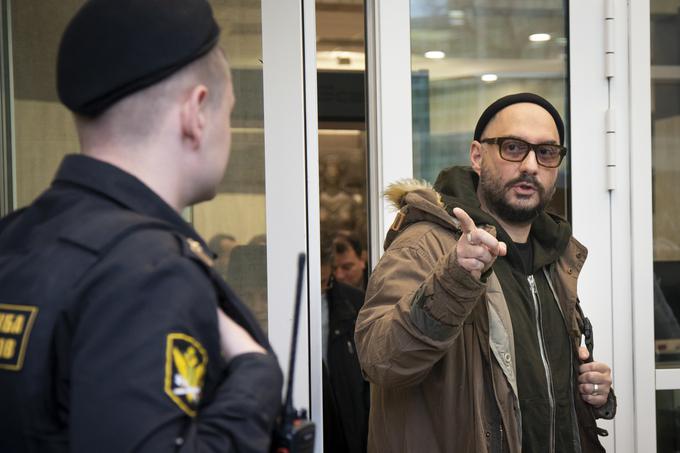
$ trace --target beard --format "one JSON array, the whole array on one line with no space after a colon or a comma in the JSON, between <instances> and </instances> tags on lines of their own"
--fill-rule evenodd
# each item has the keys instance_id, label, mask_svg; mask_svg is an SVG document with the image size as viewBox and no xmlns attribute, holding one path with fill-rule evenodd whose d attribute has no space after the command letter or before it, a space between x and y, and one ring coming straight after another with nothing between
<instances>
[{"instance_id":1,"label":"beard","mask_svg":"<svg viewBox=\"0 0 680 453\"><path fill-rule=\"evenodd\" d=\"M480 173L480 193L489 210L503 220L512 224L529 224L544 211L546 206L549 202L555 190L555 185L552 186L548 192L538 181L535 176L524 173L518 177L504 184L490 169L482 165ZM519 183L527 183L535 187L538 198L538 202L534 206L520 204L519 206L511 204L508 198L508 194L512 189L512 187Z\"/></svg>"}]
</instances>

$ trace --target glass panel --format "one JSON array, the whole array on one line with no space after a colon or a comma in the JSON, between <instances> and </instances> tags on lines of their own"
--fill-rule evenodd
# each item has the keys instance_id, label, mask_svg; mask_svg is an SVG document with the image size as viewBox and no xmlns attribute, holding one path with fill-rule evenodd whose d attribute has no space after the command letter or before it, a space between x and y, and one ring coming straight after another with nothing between
<instances>
[{"instance_id":1,"label":"glass panel","mask_svg":"<svg viewBox=\"0 0 680 453\"><path fill-rule=\"evenodd\" d=\"M354 325L358 311L362 304L367 277L367 163L365 101L365 71L364 0L316 0L318 81L320 218L322 286L323 290L322 300L324 441L324 452L364 452L366 447L369 384L363 380L354 347Z\"/></svg>"},{"instance_id":2,"label":"glass panel","mask_svg":"<svg viewBox=\"0 0 680 453\"><path fill-rule=\"evenodd\" d=\"M215 199L193 207L193 223L198 232L209 241L209 246L218 256L216 262L217 269L255 315L261 326L267 331L267 288L264 147L264 124L263 101L261 3L256 1L228 0L210 0L215 16L222 30L220 45L225 52L230 63L236 104L232 116L232 139L230 161L222 183Z\"/></svg>"},{"instance_id":3,"label":"glass panel","mask_svg":"<svg viewBox=\"0 0 680 453\"><path fill-rule=\"evenodd\" d=\"M657 368L680 367L680 188L677 183L680 173L680 157L677 152L680 147L680 32L680 0L652 0L651 6L652 148L654 263L654 293L656 358ZM676 393L676 424L678 397Z\"/></svg>"},{"instance_id":4,"label":"glass panel","mask_svg":"<svg viewBox=\"0 0 680 453\"><path fill-rule=\"evenodd\" d=\"M14 85L14 121L16 174L17 208L28 204L49 185L64 155L76 152L79 148L77 137L71 114L59 101L56 91L56 57L61 35L66 25L77 9L83 4L85 0L66 0L58 2L46 2L38 0L11 1L13 73Z\"/></svg>"},{"instance_id":5,"label":"glass panel","mask_svg":"<svg viewBox=\"0 0 680 453\"><path fill-rule=\"evenodd\" d=\"M217 264L219 271L253 311L263 327L267 329L264 153L261 44L261 10L259 2L232 0L216 0L210 2L222 31L220 44L227 54L231 66L236 105L232 118L232 139L230 163L223 182L215 199L197 206L187 214L198 231L218 255ZM76 133L70 113L58 101L55 85L56 51L63 29L84 0L64 0L56 3L37 0L11 1L14 89L14 113L16 144L16 176L18 207L28 204L49 184L62 157L79 149Z\"/></svg>"},{"instance_id":6,"label":"glass panel","mask_svg":"<svg viewBox=\"0 0 680 453\"><path fill-rule=\"evenodd\" d=\"M520 92L534 92L548 99L558 110L565 121L568 142L568 95L566 5L560 0L491 1L487 0L411 0L411 13L413 141L414 177L434 182L438 173L446 167L457 165L469 165L469 147L477 120L485 107L498 98L508 94ZM561 167L556 191L550 207L555 213L569 217L569 154Z\"/></svg>"},{"instance_id":7,"label":"glass panel","mask_svg":"<svg viewBox=\"0 0 680 453\"><path fill-rule=\"evenodd\" d=\"M680 390L664 390L656 392L657 424L657 453L673 453L680 452Z\"/></svg>"}]
</instances>

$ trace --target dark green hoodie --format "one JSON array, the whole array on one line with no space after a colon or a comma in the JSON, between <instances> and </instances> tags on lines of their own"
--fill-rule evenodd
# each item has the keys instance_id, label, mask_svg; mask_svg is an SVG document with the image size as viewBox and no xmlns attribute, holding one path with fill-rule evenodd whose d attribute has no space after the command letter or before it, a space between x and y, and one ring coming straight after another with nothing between
<instances>
[{"instance_id":1,"label":"dark green hoodie","mask_svg":"<svg viewBox=\"0 0 680 453\"><path fill-rule=\"evenodd\" d=\"M567 221L557 216L545 213L540 214L532 224L529 240L533 251L533 262L529 267L525 266L518 248L500 225L487 213L481 209L477 194L478 176L470 167L452 167L441 171L434 188L441 194L448 213L455 207L462 207L478 225L490 224L496 228L498 238L509 246L507 255L497 259L492 268L500 281L512 320L516 355L517 381L522 423L522 453L550 452L551 437L555 439L555 452L580 452L578 437L574 429L575 419L573 404L572 383L571 349L564 319L544 271L564 252L571 236L571 228ZM531 288L533 284L535 288L535 294Z\"/></svg>"}]
</instances>

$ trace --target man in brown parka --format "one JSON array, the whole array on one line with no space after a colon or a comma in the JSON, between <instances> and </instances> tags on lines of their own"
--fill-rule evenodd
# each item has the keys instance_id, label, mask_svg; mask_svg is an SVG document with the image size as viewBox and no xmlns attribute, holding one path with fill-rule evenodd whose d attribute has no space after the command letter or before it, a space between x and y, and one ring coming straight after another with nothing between
<instances>
[{"instance_id":1,"label":"man in brown parka","mask_svg":"<svg viewBox=\"0 0 680 453\"><path fill-rule=\"evenodd\" d=\"M371 409L369 427L369 451L394 453L483 452L566 452L583 453L604 451L597 436L605 434L595 423L596 418L613 418L616 407L609 365L592 360L592 349L581 346L582 336L591 335L589 321L583 316L576 293L577 279L588 251L572 237L569 222L543 210L555 191L558 168L565 154L563 121L549 101L528 92L503 97L490 105L480 117L470 149L471 167L452 167L440 173L434 189L408 180L389 187L387 195L400 211L385 241L385 252L369 281L365 303L356 322L356 343L362 368L371 385Z\"/></svg>"}]
</instances>

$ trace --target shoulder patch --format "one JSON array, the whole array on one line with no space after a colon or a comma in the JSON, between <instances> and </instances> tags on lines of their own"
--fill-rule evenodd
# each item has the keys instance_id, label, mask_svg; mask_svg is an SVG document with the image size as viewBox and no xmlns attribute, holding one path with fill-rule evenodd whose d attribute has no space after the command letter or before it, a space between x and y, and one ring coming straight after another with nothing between
<instances>
[{"instance_id":1,"label":"shoulder patch","mask_svg":"<svg viewBox=\"0 0 680 453\"><path fill-rule=\"evenodd\" d=\"M188 335L180 333L171 333L167 335L166 348L165 382L164 387L165 392L176 405L191 417L195 417L200 399L208 362L208 355L200 342Z\"/></svg>"},{"instance_id":2,"label":"shoulder patch","mask_svg":"<svg viewBox=\"0 0 680 453\"><path fill-rule=\"evenodd\" d=\"M38 308L33 306L6 304L0 304L0 369L14 371L18 371L22 369L29 337L38 312Z\"/></svg>"}]
</instances>

